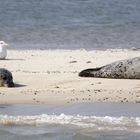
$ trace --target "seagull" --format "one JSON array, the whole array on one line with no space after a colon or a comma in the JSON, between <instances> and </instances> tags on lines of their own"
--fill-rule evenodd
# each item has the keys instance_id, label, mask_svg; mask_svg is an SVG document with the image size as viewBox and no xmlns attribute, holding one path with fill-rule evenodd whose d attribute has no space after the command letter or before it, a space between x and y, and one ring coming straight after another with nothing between
<instances>
[{"instance_id":1,"label":"seagull","mask_svg":"<svg viewBox=\"0 0 140 140\"><path fill-rule=\"evenodd\" d=\"M3 41L0 41L0 59L5 59L7 55L7 48L5 48L9 45Z\"/></svg>"}]
</instances>

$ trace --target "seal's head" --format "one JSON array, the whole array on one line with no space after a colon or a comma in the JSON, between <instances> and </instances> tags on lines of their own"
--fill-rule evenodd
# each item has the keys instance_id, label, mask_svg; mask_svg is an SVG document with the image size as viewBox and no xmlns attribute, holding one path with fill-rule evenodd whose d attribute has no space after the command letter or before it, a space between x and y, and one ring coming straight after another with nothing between
<instances>
[{"instance_id":1,"label":"seal's head","mask_svg":"<svg viewBox=\"0 0 140 140\"><path fill-rule=\"evenodd\" d=\"M12 74L11 72L3 68L0 68L0 86L9 87L14 87L13 79Z\"/></svg>"}]
</instances>

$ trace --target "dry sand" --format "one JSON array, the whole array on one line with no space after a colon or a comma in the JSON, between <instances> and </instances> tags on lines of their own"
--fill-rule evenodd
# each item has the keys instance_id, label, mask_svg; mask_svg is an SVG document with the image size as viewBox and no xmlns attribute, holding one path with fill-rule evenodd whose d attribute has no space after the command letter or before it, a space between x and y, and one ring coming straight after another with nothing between
<instances>
[{"instance_id":1,"label":"dry sand","mask_svg":"<svg viewBox=\"0 0 140 140\"><path fill-rule=\"evenodd\" d=\"M140 56L140 51L127 50L117 49L112 50L94 50L90 51L82 50L17 50L8 50L8 56L6 60L0 60L0 66L9 70L13 73L14 81L17 85L15 88L10 88L0 87L0 104L23 103L36 103L59 104L67 103L86 102L98 101L121 102L140 102L140 80L118 79L89 78L84 78L78 77L78 72L84 69L89 68L98 67L109 63L118 60L130 58Z\"/></svg>"}]
</instances>

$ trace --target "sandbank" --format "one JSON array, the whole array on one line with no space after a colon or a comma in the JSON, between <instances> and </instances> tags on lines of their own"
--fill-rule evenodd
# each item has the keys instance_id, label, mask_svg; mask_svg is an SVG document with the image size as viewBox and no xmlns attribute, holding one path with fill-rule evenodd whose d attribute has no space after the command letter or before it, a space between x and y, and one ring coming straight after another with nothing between
<instances>
[{"instance_id":1,"label":"sandbank","mask_svg":"<svg viewBox=\"0 0 140 140\"><path fill-rule=\"evenodd\" d=\"M9 50L8 55L6 60L0 60L1 68L5 68L11 71L13 75L14 80L16 87L12 88L0 87L0 104L32 103L45 104L59 104L85 102L95 102L99 101L106 102L127 102L140 103L140 80L124 79L117 79L95 78L83 78L78 76L79 72L84 69L102 66L115 61L140 56L140 51L121 49L97 50L88 50L80 49L78 50Z\"/></svg>"}]
</instances>

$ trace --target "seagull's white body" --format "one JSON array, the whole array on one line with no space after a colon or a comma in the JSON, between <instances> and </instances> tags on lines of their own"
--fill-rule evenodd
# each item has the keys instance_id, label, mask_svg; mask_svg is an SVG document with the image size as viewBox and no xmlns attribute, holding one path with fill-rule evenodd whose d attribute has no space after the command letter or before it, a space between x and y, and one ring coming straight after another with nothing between
<instances>
[{"instance_id":1,"label":"seagull's white body","mask_svg":"<svg viewBox=\"0 0 140 140\"><path fill-rule=\"evenodd\" d=\"M5 48L9 45L4 42L5 41L0 41L0 59L5 59L7 55L7 48Z\"/></svg>"}]
</instances>

